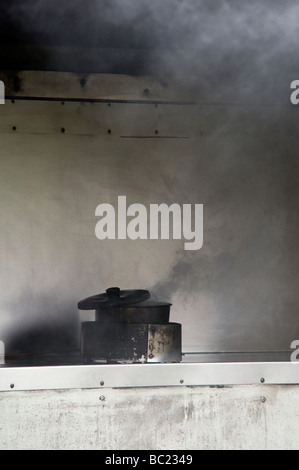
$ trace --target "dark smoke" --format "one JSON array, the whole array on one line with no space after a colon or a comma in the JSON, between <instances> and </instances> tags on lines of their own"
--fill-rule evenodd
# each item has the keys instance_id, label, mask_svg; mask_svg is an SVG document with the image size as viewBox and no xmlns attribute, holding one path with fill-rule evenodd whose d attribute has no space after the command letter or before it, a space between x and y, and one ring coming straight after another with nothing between
<instances>
[{"instance_id":1,"label":"dark smoke","mask_svg":"<svg viewBox=\"0 0 299 470\"><path fill-rule=\"evenodd\" d=\"M121 66L129 72L179 77L186 82L198 81L198 77L204 78L216 87L227 87L232 91L236 88L247 94L252 87L257 89L281 78L289 71L296 67L296 52L299 29L299 9L298 2L282 2L266 0L247 2L232 0L211 1L207 0L155 0L151 1L139 0L83 1L32 0L28 1L2 1L0 8L5 26L0 34L2 44L16 42L23 45L52 46L69 46L93 49L107 48L111 50L111 56L107 68L107 72L117 71L120 61L119 56L113 64L113 50L123 51ZM128 51L141 50L142 54L135 56L137 63L133 66L132 57Z\"/></svg>"}]
</instances>

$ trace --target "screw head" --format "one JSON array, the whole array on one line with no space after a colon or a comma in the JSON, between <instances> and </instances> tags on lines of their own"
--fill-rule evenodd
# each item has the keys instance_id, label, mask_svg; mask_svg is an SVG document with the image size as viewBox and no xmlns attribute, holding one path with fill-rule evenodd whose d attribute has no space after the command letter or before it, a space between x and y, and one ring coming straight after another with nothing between
<instances>
[{"instance_id":1,"label":"screw head","mask_svg":"<svg viewBox=\"0 0 299 470\"><path fill-rule=\"evenodd\" d=\"M102 386L104 386L104 381L101 381L100 384Z\"/></svg>"},{"instance_id":2,"label":"screw head","mask_svg":"<svg viewBox=\"0 0 299 470\"><path fill-rule=\"evenodd\" d=\"M103 395L101 395L99 399L102 401L105 401L105 396Z\"/></svg>"},{"instance_id":3,"label":"screw head","mask_svg":"<svg viewBox=\"0 0 299 470\"><path fill-rule=\"evenodd\" d=\"M261 383L264 383L265 381L266 380L262 377L260 380Z\"/></svg>"},{"instance_id":4,"label":"screw head","mask_svg":"<svg viewBox=\"0 0 299 470\"><path fill-rule=\"evenodd\" d=\"M180 383L183 384L184 382L183 378L182 380L181 378Z\"/></svg>"},{"instance_id":5,"label":"screw head","mask_svg":"<svg viewBox=\"0 0 299 470\"><path fill-rule=\"evenodd\" d=\"M264 404L266 402L266 398L264 397L262 397L261 400Z\"/></svg>"}]
</instances>

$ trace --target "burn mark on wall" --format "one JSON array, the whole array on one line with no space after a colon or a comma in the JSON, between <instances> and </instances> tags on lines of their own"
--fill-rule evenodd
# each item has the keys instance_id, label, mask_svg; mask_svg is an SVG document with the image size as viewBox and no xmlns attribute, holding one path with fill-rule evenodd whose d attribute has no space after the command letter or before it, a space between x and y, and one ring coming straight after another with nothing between
<instances>
[{"instance_id":1,"label":"burn mark on wall","mask_svg":"<svg viewBox=\"0 0 299 470\"><path fill-rule=\"evenodd\" d=\"M64 300L59 301L55 296L50 294L33 296L29 293L25 293L10 306L11 312L13 310L15 321L12 329L8 329L2 336L5 344L6 362L14 364L23 363L36 363L45 364L49 359L51 363L69 362L77 357L77 352L79 349L79 336L78 313L75 302ZM43 316L43 312L47 312L47 316Z\"/></svg>"},{"instance_id":2,"label":"burn mark on wall","mask_svg":"<svg viewBox=\"0 0 299 470\"><path fill-rule=\"evenodd\" d=\"M4 80L5 86L5 92L6 96L13 96L16 94L20 93L22 90L22 80L19 75L20 74L16 71L5 71L5 82Z\"/></svg>"}]
</instances>

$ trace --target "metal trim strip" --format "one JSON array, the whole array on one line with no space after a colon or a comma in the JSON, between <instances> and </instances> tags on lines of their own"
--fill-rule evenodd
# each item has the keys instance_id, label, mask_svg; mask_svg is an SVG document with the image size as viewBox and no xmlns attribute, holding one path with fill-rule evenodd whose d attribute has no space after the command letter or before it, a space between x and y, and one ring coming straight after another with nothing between
<instances>
[{"instance_id":1,"label":"metal trim strip","mask_svg":"<svg viewBox=\"0 0 299 470\"><path fill-rule=\"evenodd\" d=\"M167 364L154 364L88 365L36 367L0 367L0 391L10 391L76 389L151 387L188 386L214 386L260 384L299 384L299 362L294 362L257 362L253 363L189 363Z\"/></svg>"}]
</instances>

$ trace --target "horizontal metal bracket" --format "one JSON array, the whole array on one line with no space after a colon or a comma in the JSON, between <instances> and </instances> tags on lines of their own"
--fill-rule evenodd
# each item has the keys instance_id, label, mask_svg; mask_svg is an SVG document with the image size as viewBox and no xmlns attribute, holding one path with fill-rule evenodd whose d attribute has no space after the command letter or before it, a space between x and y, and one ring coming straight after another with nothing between
<instances>
[{"instance_id":1,"label":"horizontal metal bracket","mask_svg":"<svg viewBox=\"0 0 299 470\"><path fill-rule=\"evenodd\" d=\"M80 389L113 388L148 387L187 386L210 386L254 384L299 384L299 362L256 362L254 363L189 363L167 364L142 364L88 365L37 367L0 367L0 391L37 390Z\"/></svg>"}]
</instances>

